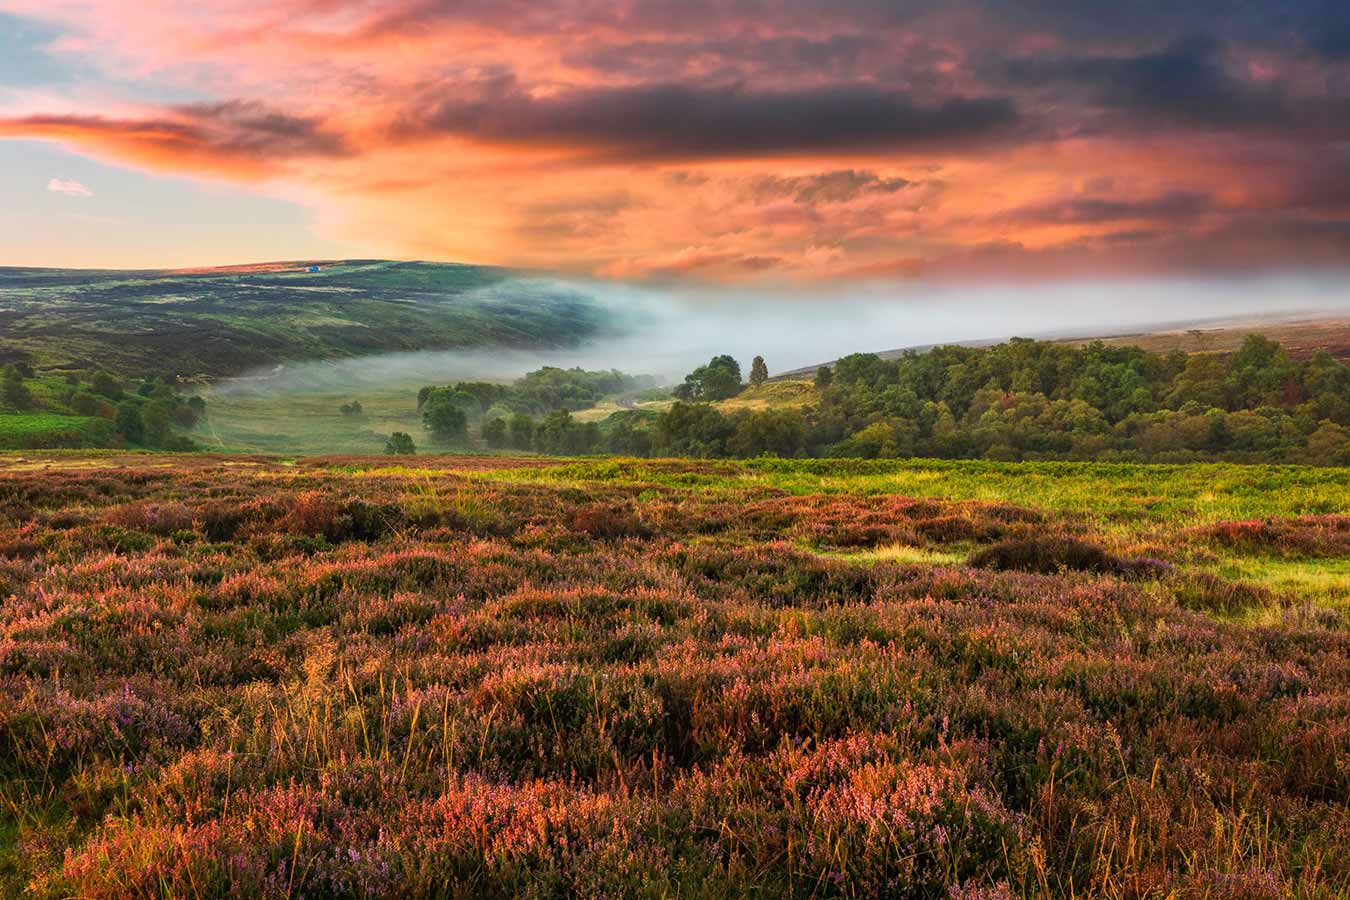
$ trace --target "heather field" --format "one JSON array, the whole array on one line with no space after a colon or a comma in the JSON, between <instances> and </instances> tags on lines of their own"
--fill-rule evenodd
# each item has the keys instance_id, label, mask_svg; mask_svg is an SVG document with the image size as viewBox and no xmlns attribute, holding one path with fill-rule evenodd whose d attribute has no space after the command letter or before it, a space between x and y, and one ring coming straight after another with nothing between
<instances>
[{"instance_id":1,"label":"heather field","mask_svg":"<svg viewBox=\"0 0 1350 900\"><path fill-rule=\"evenodd\" d=\"M722 462L424 457L299 459L157 454L0 454L0 895L44 897L598 897L1327 898L1350 895L1350 471L1270 466L830 460Z\"/></svg>"}]
</instances>

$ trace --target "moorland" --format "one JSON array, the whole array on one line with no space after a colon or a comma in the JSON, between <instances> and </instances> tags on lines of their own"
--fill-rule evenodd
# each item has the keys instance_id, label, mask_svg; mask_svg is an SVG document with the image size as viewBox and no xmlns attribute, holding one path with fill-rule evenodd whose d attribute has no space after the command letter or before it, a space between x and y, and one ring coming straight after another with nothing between
<instances>
[{"instance_id":1,"label":"moorland","mask_svg":"<svg viewBox=\"0 0 1350 900\"><path fill-rule=\"evenodd\" d=\"M615 329L616 317L583 293L512 270L481 266L380 260L343 260L187 270L146 271L0 268L0 365L15 363L58 374L104 370L123 378L219 378L289 362L338 359L387 352L479 348L538 350L572 346Z\"/></svg>"},{"instance_id":2,"label":"moorland","mask_svg":"<svg viewBox=\"0 0 1350 900\"><path fill-rule=\"evenodd\" d=\"M1350 893L1350 611L1350 483L1341 469L1287 466L809 460L703 461L221 456L108 453L8 454L0 459L0 893L45 897L529 897L1332 898Z\"/></svg>"}]
</instances>

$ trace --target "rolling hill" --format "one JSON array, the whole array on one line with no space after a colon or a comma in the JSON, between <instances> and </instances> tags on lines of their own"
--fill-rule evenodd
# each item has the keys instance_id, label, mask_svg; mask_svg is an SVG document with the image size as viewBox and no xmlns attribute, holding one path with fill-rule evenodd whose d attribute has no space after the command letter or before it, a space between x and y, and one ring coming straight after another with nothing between
<instances>
[{"instance_id":1,"label":"rolling hill","mask_svg":"<svg viewBox=\"0 0 1350 900\"><path fill-rule=\"evenodd\" d=\"M472 348L551 349L571 347L614 330L615 318L590 297L573 288L511 270L467 265L371 260L284 263L172 271L125 271L0 268L0 365L22 361L49 371L107 369L122 375L164 374L221 377L287 361L343 358L383 352Z\"/></svg>"}]
</instances>

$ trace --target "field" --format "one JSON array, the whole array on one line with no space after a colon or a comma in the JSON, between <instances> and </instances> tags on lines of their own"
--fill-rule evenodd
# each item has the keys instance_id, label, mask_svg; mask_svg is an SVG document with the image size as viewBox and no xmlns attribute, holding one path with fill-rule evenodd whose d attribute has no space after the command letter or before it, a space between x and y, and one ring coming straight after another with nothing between
<instances>
[{"instance_id":1,"label":"field","mask_svg":"<svg viewBox=\"0 0 1350 900\"><path fill-rule=\"evenodd\" d=\"M111 436L112 430L109 423L99 418L74 416L43 412L29 413L13 413L0 415L0 450L63 447L72 448L97 447L105 444Z\"/></svg>"},{"instance_id":2,"label":"field","mask_svg":"<svg viewBox=\"0 0 1350 900\"><path fill-rule=\"evenodd\" d=\"M42 897L546 897L1327 898L1350 895L1350 478L1342 468L818 461L701 462L414 457L406 468L381 459L54 452L0 455L0 726L0 894Z\"/></svg>"},{"instance_id":3,"label":"field","mask_svg":"<svg viewBox=\"0 0 1350 900\"><path fill-rule=\"evenodd\" d=\"M423 449L436 449L428 439L416 403L416 393L427 379L400 377L381 381L343 385L337 377L329 384L290 390L242 389L232 386L202 386L197 392L206 399L211 414L191 434L192 439L206 450L287 454L381 453L389 433L400 430L413 435ZM813 387L805 381L780 381L746 389L742 394L713 405L725 414L741 410L796 409L819 399ZM601 422L613 414L627 410L666 411L673 400L626 402L625 406L608 399L593 408L572 413L577 422ZM361 416L342 416L340 406L356 398L364 405Z\"/></svg>"}]
</instances>

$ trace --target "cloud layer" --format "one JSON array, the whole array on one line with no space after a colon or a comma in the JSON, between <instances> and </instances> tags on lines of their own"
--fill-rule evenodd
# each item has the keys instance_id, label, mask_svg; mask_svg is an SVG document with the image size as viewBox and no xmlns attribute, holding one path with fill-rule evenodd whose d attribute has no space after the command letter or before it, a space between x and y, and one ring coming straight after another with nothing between
<instances>
[{"instance_id":1,"label":"cloud layer","mask_svg":"<svg viewBox=\"0 0 1350 900\"><path fill-rule=\"evenodd\" d=\"M107 82L0 100L0 137L49 139L92 155L153 171L230 181L298 199L313 208L319 228L382 253L538 266L628 278L784 279L1027 276L1337 267L1350 259L1350 16L1332 0L1147 2L1091 0L922 0L901 4L872 0L494 0L278 0L208 0L188 6L166 0L0 0L0 9L60 34L46 52L93 61ZM159 104L123 85L127 75L204 100Z\"/></svg>"}]
</instances>

